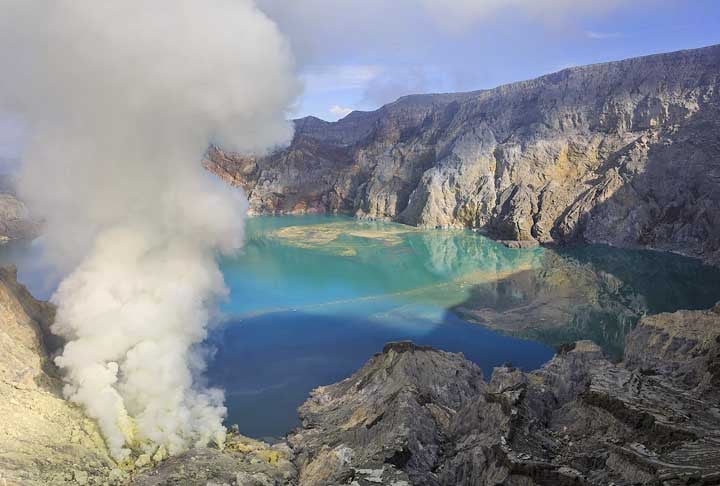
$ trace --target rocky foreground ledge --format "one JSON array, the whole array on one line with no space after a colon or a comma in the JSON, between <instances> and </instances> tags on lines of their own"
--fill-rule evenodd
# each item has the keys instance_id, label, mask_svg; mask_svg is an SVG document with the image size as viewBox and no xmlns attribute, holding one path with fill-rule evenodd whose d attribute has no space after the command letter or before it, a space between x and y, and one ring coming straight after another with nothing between
<instances>
[{"instance_id":1,"label":"rocky foreground ledge","mask_svg":"<svg viewBox=\"0 0 720 486\"><path fill-rule=\"evenodd\" d=\"M12 269L0 270L0 485L236 485L240 486L409 485L683 485L720 484L720 304L708 311L684 311L647 317L628 335L623 363L608 362L597 345L585 340L565 346L541 369L527 374L508 364L495 370L487 382L480 369L462 356L404 342L389 344L351 377L336 384L318 388L299 410L303 425L287 437L287 442L271 445L231 434L225 450L197 449L155 465L139 465L132 471L118 468L109 457L94 423L60 397L59 382L47 356L55 346L46 333L53 308L36 300L17 283Z\"/></svg>"},{"instance_id":2,"label":"rocky foreground ledge","mask_svg":"<svg viewBox=\"0 0 720 486\"><path fill-rule=\"evenodd\" d=\"M599 347L587 340L568 345L540 370L527 374L509 365L496 368L487 384L480 369L460 356L406 343L390 343L351 378L334 385L318 388L300 410L303 427L289 437L302 485L331 484L505 485L720 484L720 305L709 311L681 312L645 318L628 337L624 364L613 364L604 358Z\"/></svg>"}]
</instances>

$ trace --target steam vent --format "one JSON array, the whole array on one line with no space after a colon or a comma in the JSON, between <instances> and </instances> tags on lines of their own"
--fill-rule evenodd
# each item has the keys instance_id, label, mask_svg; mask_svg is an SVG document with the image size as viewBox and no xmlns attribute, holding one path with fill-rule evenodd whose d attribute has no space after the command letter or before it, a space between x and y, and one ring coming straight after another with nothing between
<instances>
[{"instance_id":1,"label":"steam vent","mask_svg":"<svg viewBox=\"0 0 720 486\"><path fill-rule=\"evenodd\" d=\"M720 486L720 1L683 1L438 0L153 0L0 0L0 290L0 486Z\"/></svg>"}]
</instances>

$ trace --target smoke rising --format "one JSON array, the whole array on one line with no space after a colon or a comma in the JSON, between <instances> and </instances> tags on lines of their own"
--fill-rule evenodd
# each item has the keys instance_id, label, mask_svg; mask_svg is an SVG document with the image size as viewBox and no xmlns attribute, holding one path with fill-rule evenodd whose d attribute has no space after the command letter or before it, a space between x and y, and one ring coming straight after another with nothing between
<instances>
[{"instance_id":1,"label":"smoke rising","mask_svg":"<svg viewBox=\"0 0 720 486\"><path fill-rule=\"evenodd\" d=\"M202 386L203 352L198 345L204 340L216 301L227 293L216 259L219 254L235 252L241 245L246 202L244 196L209 177L199 164L210 141L243 152L258 152L288 141L293 132L284 114L299 92L289 47L274 25L250 0L31 0L0 0L0 61L5 69L0 80L0 110L20 114L29 132L19 183L20 196L47 222L44 243L49 261L66 276L52 298L59 308L53 330L69 342L56 361L66 376L65 394L98 421L114 458L125 460L133 451L174 455L192 446L224 441L222 391Z\"/></svg>"}]
</instances>

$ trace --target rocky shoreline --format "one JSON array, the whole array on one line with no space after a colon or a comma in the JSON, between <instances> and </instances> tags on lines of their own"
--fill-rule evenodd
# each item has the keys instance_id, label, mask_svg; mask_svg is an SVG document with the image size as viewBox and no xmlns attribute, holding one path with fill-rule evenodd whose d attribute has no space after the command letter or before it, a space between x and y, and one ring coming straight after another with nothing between
<instances>
[{"instance_id":1,"label":"rocky shoreline","mask_svg":"<svg viewBox=\"0 0 720 486\"><path fill-rule=\"evenodd\" d=\"M683 311L644 317L626 339L624 360L616 364L606 359L598 346L586 340L560 347L557 355L541 369L527 373L508 365L497 368L486 381L481 370L462 356L404 342L390 343L354 375L336 384L317 388L299 410L302 426L289 434L285 442L270 445L231 433L224 449L196 449L156 464L149 460L131 467L112 462L93 422L84 417L81 410L61 398L59 380L48 357L57 344L49 340L48 324L52 319L52 307L36 300L16 281L14 269L0 271L0 467L0 483L11 485L51 485L130 484L139 486L182 485L356 485L542 485L719 484L720 473L720 304L706 311Z\"/></svg>"},{"instance_id":2,"label":"rocky shoreline","mask_svg":"<svg viewBox=\"0 0 720 486\"><path fill-rule=\"evenodd\" d=\"M245 189L255 214L338 213L427 227L456 227L479 229L496 238L518 246L552 243L589 242L678 252L716 264L720 262L720 138L720 45L569 69L531 80L476 92L406 96L375 111L353 113L333 124L313 117L295 120L295 136L290 146L266 156L248 157L211 148L204 166L228 182Z\"/></svg>"}]
</instances>

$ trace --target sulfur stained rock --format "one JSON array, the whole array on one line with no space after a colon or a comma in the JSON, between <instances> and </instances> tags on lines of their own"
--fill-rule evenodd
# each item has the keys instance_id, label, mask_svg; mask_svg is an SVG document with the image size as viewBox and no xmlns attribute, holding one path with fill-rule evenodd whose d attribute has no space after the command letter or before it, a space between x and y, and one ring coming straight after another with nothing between
<instances>
[{"instance_id":1,"label":"sulfur stained rock","mask_svg":"<svg viewBox=\"0 0 720 486\"><path fill-rule=\"evenodd\" d=\"M475 92L405 96L373 112L354 112L333 124L311 117L295 120L295 136L290 146L266 157L245 157L213 148L204 164L212 172L247 191L252 212L269 214L336 212L421 226L479 228L503 240L550 242L601 242L617 246L657 248L700 257L712 263L720 262L720 139L720 45L569 69L531 80Z\"/></svg>"},{"instance_id":2,"label":"sulfur stained rock","mask_svg":"<svg viewBox=\"0 0 720 486\"><path fill-rule=\"evenodd\" d=\"M180 455L169 458L155 466L135 474L129 484L136 486L167 486L179 484L191 486L205 486L209 484L236 486L278 486L295 484L297 480L297 473L292 461L292 453L286 445L280 444L272 445L242 436L234 432L229 434L224 450L205 448L193 449Z\"/></svg>"},{"instance_id":3,"label":"sulfur stained rock","mask_svg":"<svg viewBox=\"0 0 720 486\"><path fill-rule=\"evenodd\" d=\"M57 377L57 371L48 357L47 349L57 345L48 334L54 311L49 304L35 300L26 289L17 282L15 268L0 268L0 418L0 479L11 485L40 486L70 484L89 484L93 481L105 482L114 466L96 425L85 417L82 410L62 398L61 384Z\"/></svg>"}]
</instances>

